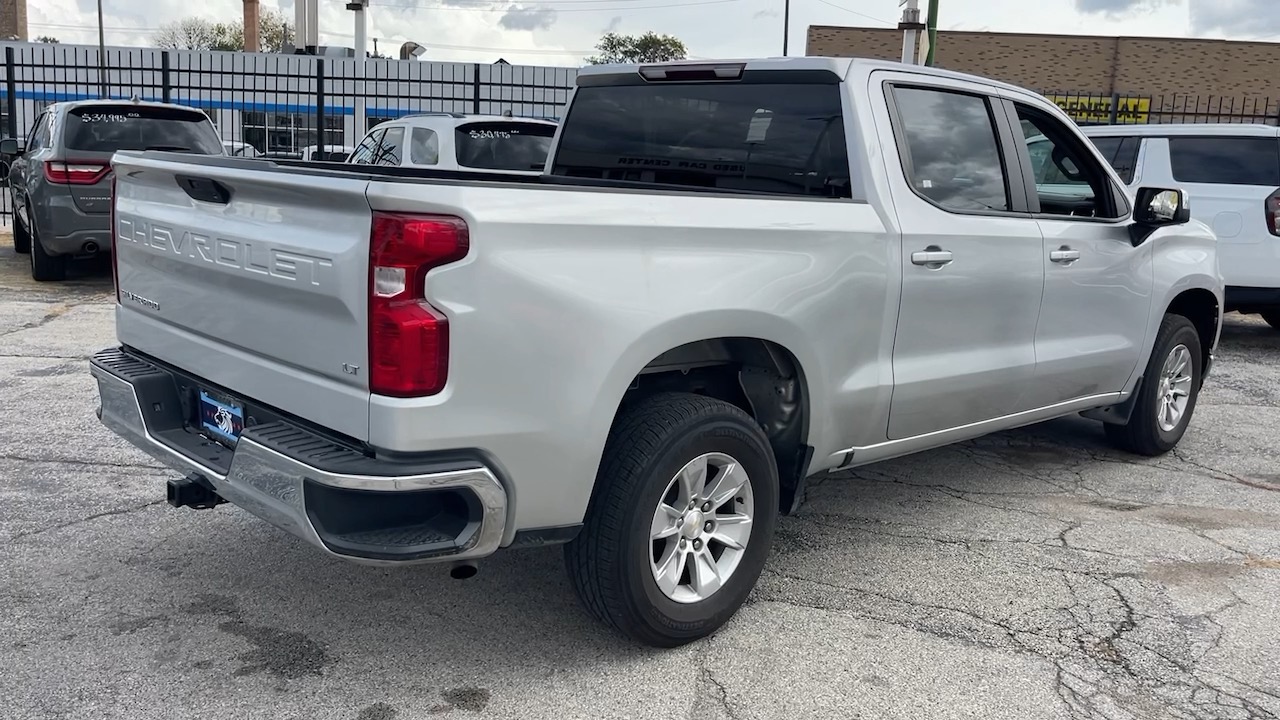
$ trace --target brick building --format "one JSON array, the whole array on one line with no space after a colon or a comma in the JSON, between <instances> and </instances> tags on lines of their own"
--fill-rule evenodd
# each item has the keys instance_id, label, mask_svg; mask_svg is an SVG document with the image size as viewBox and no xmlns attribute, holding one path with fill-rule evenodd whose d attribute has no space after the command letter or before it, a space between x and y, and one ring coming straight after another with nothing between
<instances>
[{"instance_id":1,"label":"brick building","mask_svg":"<svg viewBox=\"0 0 1280 720\"><path fill-rule=\"evenodd\" d=\"M1133 108L1141 97L1153 116L1179 109L1190 115L1252 115L1256 121L1277 122L1280 107L1280 43L1170 38L1106 37L953 31L939 31L935 60L939 67L995 78L1059 97L1084 95L1109 100L1113 96L1133 99ZM823 26L808 27L807 55L852 56L897 60L901 58L902 33L895 29Z\"/></svg>"}]
</instances>

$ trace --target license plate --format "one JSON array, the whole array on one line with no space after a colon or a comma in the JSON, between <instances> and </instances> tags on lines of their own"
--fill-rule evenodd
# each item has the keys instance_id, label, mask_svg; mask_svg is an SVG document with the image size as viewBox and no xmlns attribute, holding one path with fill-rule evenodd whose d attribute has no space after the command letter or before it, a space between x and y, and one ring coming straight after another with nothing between
<instances>
[{"instance_id":1,"label":"license plate","mask_svg":"<svg viewBox=\"0 0 1280 720\"><path fill-rule=\"evenodd\" d=\"M202 430L214 439L232 445L236 444L244 426L244 406L227 398L215 395L203 389L199 391L199 415Z\"/></svg>"}]
</instances>

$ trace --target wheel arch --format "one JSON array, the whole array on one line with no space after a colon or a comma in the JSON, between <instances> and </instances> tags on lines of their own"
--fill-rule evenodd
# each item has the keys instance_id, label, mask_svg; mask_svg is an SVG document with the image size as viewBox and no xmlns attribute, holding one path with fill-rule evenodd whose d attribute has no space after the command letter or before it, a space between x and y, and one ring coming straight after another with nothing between
<instances>
[{"instance_id":1,"label":"wheel arch","mask_svg":"<svg viewBox=\"0 0 1280 720\"><path fill-rule=\"evenodd\" d=\"M610 427L631 402L653 393L673 390L707 395L736 405L752 416L768 436L779 468L781 511L789 513L798 508L813 454L812 439L815 398L821 398L821 389L815 386L816 360L810 356L797 328L775 316L757 313L712 314L685 318L678 324L656 328L633 345L611 375L609 392L602 394L599 415L607 416Z\"/></svg>"}]
</instances>

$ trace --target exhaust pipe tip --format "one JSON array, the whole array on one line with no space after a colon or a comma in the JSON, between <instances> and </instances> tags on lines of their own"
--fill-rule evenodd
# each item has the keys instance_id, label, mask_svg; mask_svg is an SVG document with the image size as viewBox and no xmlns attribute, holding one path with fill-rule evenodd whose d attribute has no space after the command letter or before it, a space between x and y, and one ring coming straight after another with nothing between
<instances>
[{"instance_id":1,"label":"exhaust pipe tip","mask_svg":"<svg viewBox=\"0 0 1280 720\"><path fill-rule=\"evenodd\" d=\"M85 244L82 249L85 254L91 254L89 255L97 254L99 250L98 243L90 241Z\"/></svg>"},{"instance_id":2,"label":"exhaust pipe tip","mask_svg":"<svg viewBox=\"0 0 1280 720\"><path fill-rule=\"evenodd\" d=\"M450 570L450 577L456 580L464 580L474 577L478 572L478 568L475 563L467 561L460 561L453 564Z\"/></svg>"}]
</instances>

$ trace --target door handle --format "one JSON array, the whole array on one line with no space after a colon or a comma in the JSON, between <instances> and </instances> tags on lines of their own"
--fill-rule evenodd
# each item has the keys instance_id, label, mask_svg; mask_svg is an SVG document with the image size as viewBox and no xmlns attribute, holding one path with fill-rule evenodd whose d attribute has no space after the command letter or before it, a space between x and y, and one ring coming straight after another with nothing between
<instances>
[{"instance_id":1,"label":"door handle","mask_svg":"<svg viewBox=\"0 0 1280 720\"><path fill-rule=\"evenodd\" d=\"M953 261L953 254L949 251L944 250L937 246L929 246L923 251L919 251L912 253L911 258L912 263L916 265L924 266L930 269L939 269L949 264Z\"/></svg>"},{"instance_id":2,"label":"door handle","mask_svg":"<svg viewBox=\"0 0 1280 720\"><path fill-rule=\"evenodd\" d=\"M1050 252L1050 259L1053 263L1070 264L1078 261L1081 257L1080 251L1071 249L1067 246L1063 246L1059 249Z\"/></svg>"}]
</instances>

